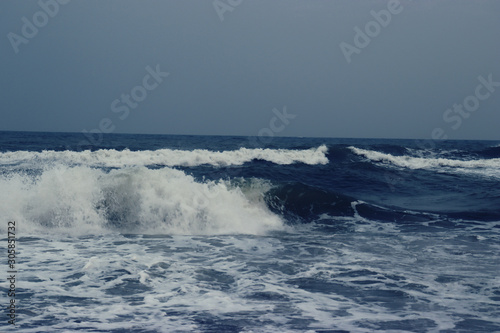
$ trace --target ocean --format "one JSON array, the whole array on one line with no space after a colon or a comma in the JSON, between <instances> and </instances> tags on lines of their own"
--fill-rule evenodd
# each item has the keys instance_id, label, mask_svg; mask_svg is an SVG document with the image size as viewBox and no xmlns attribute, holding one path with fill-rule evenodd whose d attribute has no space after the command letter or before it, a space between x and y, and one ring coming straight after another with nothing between
<instances>
[{"instance_id":1,"label":"ocean","mask_svg":"<svg viewBox=\"0 0 500 333\"><path fill-rule=\"evenodd\" d=\"M0 132L0 209L3 276L0 285L3 314L0 323L1 332L500 332L500 141L418 141L414 140L142 135L108 134L90 140L79 133ZM9 258L7 249L10 244L15 251Z\"/></svg>"}]
</instances>

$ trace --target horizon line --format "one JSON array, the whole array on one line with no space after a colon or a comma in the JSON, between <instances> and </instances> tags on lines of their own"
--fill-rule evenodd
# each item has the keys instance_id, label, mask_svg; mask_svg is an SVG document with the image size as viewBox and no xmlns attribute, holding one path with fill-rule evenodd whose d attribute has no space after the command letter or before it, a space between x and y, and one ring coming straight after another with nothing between
<instances>
[{"instance_id":1,"label":"horizon line","mask_svg":"<svg viewBox=\"0 0 500 333\"><path fill-rule=\"evenodd\" d=\"M318 136L273 136L273 138L282 138L327 139L354 139L367 140L371 139L380 140L411 140L434 141L440 141L444 142L447 141L500 141L500 139L440 139L438 140L430 138L412 138L390 137L340 137ZM201 136L224 137L259 137L259 135L245 135L237 134L239 135L227 134L177 134L155 133L135 133L115 132L110 133L101 133L104 135L141 135L148 136L146 135L163 136ZM0 132L33 133L76 134L85 135L81 132L61 131L48 131L26 130L6 130L0 129Z\"/></svg>"}]
</instances>

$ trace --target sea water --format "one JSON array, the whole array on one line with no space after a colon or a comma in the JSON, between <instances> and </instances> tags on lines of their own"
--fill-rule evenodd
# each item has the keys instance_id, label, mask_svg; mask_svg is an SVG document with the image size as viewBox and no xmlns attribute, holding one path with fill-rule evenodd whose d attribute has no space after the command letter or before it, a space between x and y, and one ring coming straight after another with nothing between
<instances>
[{"instance_id":1,"label":"sea water","mask_svg":"<svg viewBox=\"0 0 500 333\"><path fill-rule=\"evenodd\" d=\"M7 222L16 221L16 296L8 297L10 285L7 272L0 283L4 313L0 322L0 331L37 332L495 332L500 330L500 144L494 141L455 141L423 142L406 140L297 138L275 138L266 145L257 138L109 134L97 145L81 145L82 134L52 133L0 132L0 211L2 248L7 248ZM13 297L16 307L16 326L9 324L8 306ZM3 253L2 273L7 271L7 250Z\"/></svg>"}]
</instances>

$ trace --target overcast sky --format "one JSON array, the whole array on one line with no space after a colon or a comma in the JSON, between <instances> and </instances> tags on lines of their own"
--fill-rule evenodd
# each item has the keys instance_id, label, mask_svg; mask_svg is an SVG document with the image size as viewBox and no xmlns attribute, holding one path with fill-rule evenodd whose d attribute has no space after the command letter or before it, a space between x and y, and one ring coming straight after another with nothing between
<instances>
[{"instance_id":1,"label":"overcast sky","mask_svg":"<svg viewBox=\"0 0 500 333\"><path fill-rule=\"evenodd\" d=\"M402 138L430 139L432 134L457 139L500 139L500 46L500 0L404 0L398 1L308 0L143 0L58 0L0 0L0 130L52 131L75 132L102 128L117 133L255 135L274 118L273 108L297 117L286 119L286 127L279 122L273 123L282 136Z\"/></svg>"}]
</instances>

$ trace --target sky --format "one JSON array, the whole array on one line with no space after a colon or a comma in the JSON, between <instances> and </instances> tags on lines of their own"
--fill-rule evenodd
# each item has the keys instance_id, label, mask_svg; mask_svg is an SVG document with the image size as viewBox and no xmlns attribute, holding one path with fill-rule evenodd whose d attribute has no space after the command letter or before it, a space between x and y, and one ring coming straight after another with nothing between
<instances>
[{"instance_id":1,"label":"sky","mask_svg":"<svg viewBox=\"0 0 500 333\"><path fill-rule=\"evenodd\" d=\"M387 1L321 0L70 0L1 0L0 5L0 130L69 132L96 131L120 133L215 135L256 135L270 130L277 136L437 139L500 139L500 0L391 0Z\"/></svg>"}]
</instances>

